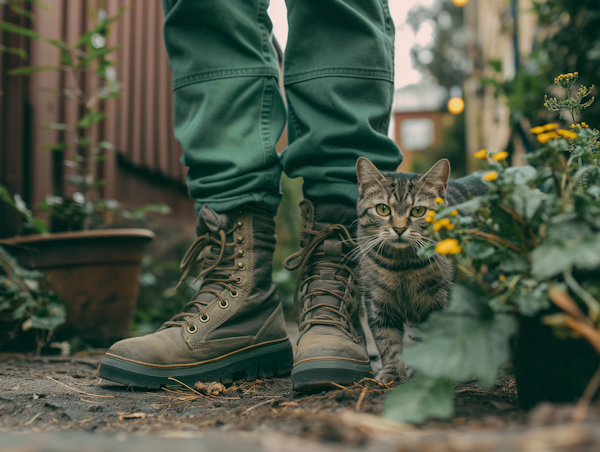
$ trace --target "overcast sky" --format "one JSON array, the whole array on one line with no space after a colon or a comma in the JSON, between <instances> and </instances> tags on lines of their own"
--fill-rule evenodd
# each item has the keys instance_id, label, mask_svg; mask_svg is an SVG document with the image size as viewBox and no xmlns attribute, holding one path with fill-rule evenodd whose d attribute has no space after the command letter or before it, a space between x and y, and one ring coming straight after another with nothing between
<instances>
[{"instance_id":1,"label":"overcast sky","mask_svg":"<svg viewBox=\"0 0 600 452\"><path fill-rule=\"evenodd\" d=\"M436 0L389 0L390 10L396 26L395 61L395 77L396 89L421 80L421 74L411 67L410 48L416 43L425 45L432 40L433 29L429 24L425 23L421 28L416 35L409 26L405 24L408 11L414 6L420 4L426 6L430 6ZM273 22L274 28L274 32L280 44L284 47L286 42L288 29L287 25L285 0L271 0L271 6L269 12Z\"/></svg>"}]
</instances>

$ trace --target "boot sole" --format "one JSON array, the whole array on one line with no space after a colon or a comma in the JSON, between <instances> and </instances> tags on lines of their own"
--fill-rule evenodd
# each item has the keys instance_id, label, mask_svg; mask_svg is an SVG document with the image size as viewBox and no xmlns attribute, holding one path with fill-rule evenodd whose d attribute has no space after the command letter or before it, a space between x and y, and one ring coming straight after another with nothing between
<instances>
[{"instance_id":1,"label":"boot sole","mask_svg":"<svg viewBox=\"0 0 600 452\"><path fill-rule=\"evenodd\" d=\"M100 364L99 374L101 378L131 386L153 389L178 384L168 378L174 378L192 387L196 381L209 382L219 382L227 384L237 380L253 381L258 378L268 378L278 376L288 375L293 367L293 354L291 344L288 340L281 343L261 347L212 362L188 367L159 368L131 362L110 356L105 356Z\"/></svg>"},{"instance_id":2,"label":"boot sole","mask_svg":"<svg viewBox=\"0 0 600 452\"><path fill-rule=\"evenodd\" d=\"M350 385L365 378L372 378L374 374L370 364L362 364L339 360L332 359L330 360L317 360L301 364L294 367L291 374L292 390L310 392L336 387L332 383L343 385Z\"/></svg>"}]
</instances>

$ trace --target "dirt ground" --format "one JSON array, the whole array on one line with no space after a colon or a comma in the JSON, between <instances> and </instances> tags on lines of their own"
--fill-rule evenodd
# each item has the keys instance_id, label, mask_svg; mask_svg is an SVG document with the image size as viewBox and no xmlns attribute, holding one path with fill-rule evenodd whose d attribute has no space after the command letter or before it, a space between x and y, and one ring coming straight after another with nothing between
<instances>
[{"instance_id":1,"label":"dirt ground","mask_svg":"<svg viewBox=\"0 0 600 452\"><path fill-rule=\"evenodd\" d=\"M451 421L431 421L421 426L388 423L381 418L384 397L391 390L373 381L364 381L351 387L307 395L292 392L289 378L282 378L234 383L218 396L200 395L178 385L156 391L134 389L100 379L96 373L102 356L100 352L90 356L33 358L21 355L0 355L0 433L21 435L0 435L0 450L46 450L55 440L64 451L68 432L93 433L94 439L105 434L115 438L148 436L168 438L213 438L217 442L238 440L239 450L258 442L258 450L265 450L277 443L276 450L287 450L294 445L306 443L330 450L342 446L359 450L396 446L394 450L514 450L508 444L523 450L600 450L600 410L593 406L584 423L572 424L573 406L542 405L527 414L518 407L515 381L509 376L501 376L489 389L482 389L474 381L456 387L455 416ZM31 446L44 433L50 433L37 449ZM462 445L459 449L448 446L450 439ZM533 448L518 446L523 440ZM151 443L145 450L150 451L158 443ZM269 439L279 439L267 448ZM548 448L538 448L540 439ZM101 450L114 450L110 444Z\"/></svg>"}]
</instances>

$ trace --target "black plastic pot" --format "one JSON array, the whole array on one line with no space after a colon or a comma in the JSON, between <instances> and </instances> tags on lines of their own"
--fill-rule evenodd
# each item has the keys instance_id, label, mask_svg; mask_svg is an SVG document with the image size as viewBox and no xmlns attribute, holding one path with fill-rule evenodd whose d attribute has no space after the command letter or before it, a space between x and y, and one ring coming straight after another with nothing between
<instances>
[{"instance_id":1,"label":"black plastic pot","mask_svg":"<svg viewBox=\"0 0 600 452\"><path fill-rule=\"evenodd\" d=\"M543 316L557 311L548 311L533 317L521 317L519 330L515 343L515 350L513 362L520 406L528 410L541 402L564 403L576 402L582 395L588 383L600 364L600 357L591 345L584 339L562 339L555 336L551 327L542 324L540 320Z\"/></svg>"}]
</instances>

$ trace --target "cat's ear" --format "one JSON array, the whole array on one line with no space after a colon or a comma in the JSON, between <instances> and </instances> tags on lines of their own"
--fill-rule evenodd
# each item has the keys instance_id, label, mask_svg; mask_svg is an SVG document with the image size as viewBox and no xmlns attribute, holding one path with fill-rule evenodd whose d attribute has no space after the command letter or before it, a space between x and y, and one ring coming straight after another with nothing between
<instances>
[{"instance_id":1,"label":"cat's ear","mask_svg":"<svg viewBox=\"0 0 600 452\"><path fill-rule=\"evenodd\" d=\"M356 164L357 177L359 186L359 190L360 189L372 184L381 184L385 181L384 177L370 160L364 157L359 157Z\"/></svg>"},{"instance_id":2,"label":"cat's ear","mask_svg":"<svg viewBox=\"0 0 600 452\"><path fill-rule=\"evenodd\" d=\"M430 170L421 177L420 181L432 185L437 186L445 190L447 186L450 175L451 168L448 159L444 158L435 163L430 169Z\"/></svg>"}]
</instances>

